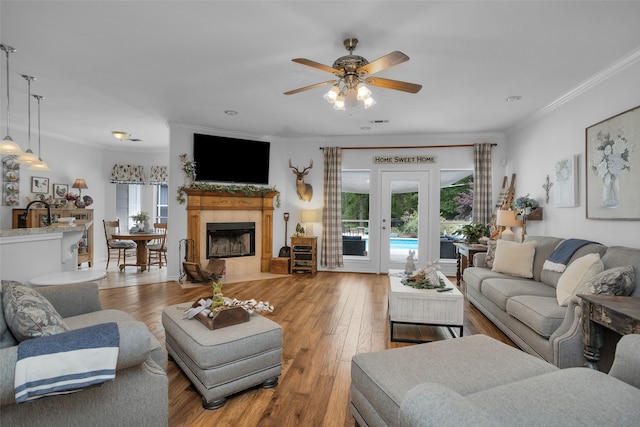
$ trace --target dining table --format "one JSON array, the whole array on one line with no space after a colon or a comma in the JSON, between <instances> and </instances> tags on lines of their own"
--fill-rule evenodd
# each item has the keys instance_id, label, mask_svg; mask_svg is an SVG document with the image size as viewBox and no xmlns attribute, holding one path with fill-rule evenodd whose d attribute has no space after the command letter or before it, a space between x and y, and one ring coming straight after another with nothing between
<instances>
[{"instance_id":1,"label":"dining table","mask_svg":"<svg viewBox=\"0 0 640 427\"><path fill-rule=\"evenodd\" d=\"M125 258L124 262L118 266L121 272L127 266L134 266L139 267L142 272L146 271L148 267L148 242L163 237L164 231L135 232L120 228L114 230L111 236L113 240L127 240L134 241L136 245L136 264L127 263Z\"/></svg>"}]
</instances>

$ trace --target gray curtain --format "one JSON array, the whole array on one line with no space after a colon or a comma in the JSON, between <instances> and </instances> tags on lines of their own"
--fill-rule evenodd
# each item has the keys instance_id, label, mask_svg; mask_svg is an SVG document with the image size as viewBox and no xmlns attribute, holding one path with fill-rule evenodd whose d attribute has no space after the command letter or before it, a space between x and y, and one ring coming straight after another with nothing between
<instances>
[{"instance_id":1,"label":"gray curtain","mask_svg":"<svg viewBox=\"0 0 640 427\"><path fill-rule=\"evenodd\" d=\"M491 153L493 144L488 143L482 144L474 144L474 188L473 211L473 221L478 222L485 225L490 223L492 218L492 182Z\"/></svg>"},{"instance_id":2,"label":"gray curtain","mask_svg":"<svg viewBox=\"0 0 640 427\"><path fill-rule=\"evenodd\" d=\"M341 164L341 147L326 147L324 150L324 169L323 184L324 188L323 209L323 216L322 221L323 225L322 240L321 263L322 267L339 267L343 266L342 244L342 226L341 197L342 187Z\"/></svg>"}]
</instances>

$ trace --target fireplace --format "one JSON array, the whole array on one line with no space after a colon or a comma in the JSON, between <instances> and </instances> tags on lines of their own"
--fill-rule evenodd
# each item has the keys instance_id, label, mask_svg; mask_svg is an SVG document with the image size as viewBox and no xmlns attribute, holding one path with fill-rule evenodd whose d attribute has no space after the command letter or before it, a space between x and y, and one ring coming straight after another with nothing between
<instances>
[{"instance_id":1,"label":"fireplace","mask_svg":"<svg viewBox=\"0 0 640 427\"><path fill-rule=\"evenodd\" d=\"M222 222L220 223L206 223L206 250L207 258L225 258L255 256L255 222Z\"/></svg>"}]
</instances>

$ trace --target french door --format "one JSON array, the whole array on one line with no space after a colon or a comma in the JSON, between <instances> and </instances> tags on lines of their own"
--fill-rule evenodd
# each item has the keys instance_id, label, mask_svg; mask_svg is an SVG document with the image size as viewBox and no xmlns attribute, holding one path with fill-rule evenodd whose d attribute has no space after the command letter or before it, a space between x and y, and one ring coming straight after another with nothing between
<instances>
[{"instance_id":1,"label":"french door","mask_svg":"<svg viewBox=\"0 0 640 427\"><path fill-rule=\"evenodd\" d=\"M429 171L382 171L380 183L380 254L379 273L386 273L391 269L404 269L411 250L414 254L416 268L425 267L428 259L428 205Z\"/></svg>"}]
</instances>

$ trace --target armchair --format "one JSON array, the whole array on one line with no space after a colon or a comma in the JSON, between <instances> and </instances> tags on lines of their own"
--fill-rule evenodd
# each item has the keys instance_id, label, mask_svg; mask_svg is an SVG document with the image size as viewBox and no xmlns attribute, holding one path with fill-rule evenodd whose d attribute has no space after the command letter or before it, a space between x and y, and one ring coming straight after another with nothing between
<instances>
[{"instance_id":1,"label":"armchair","mask_svg":"<svg viewBox=\"0 0 640 427\"><path fill-rule=\"evenodd\" d=\"M117 322L120 340L115 380L74 393L20 404L16 403L14 393L15 366L18 358L18 343L8 326L3 313L0 313L0 384L0 425L23 426L43 425L52 426L111 425L143 425L166 426L168 422L168 379L164 370L167 358L166 353L144 323L136 321L125 312L118 310L102 310L98 292L98 285L85 283L38 288L38 293L48 300L60 315L68 328L72 330L108 322ZM0 292L0 303L5 296Z\"/></svg>"}]
</instances>

